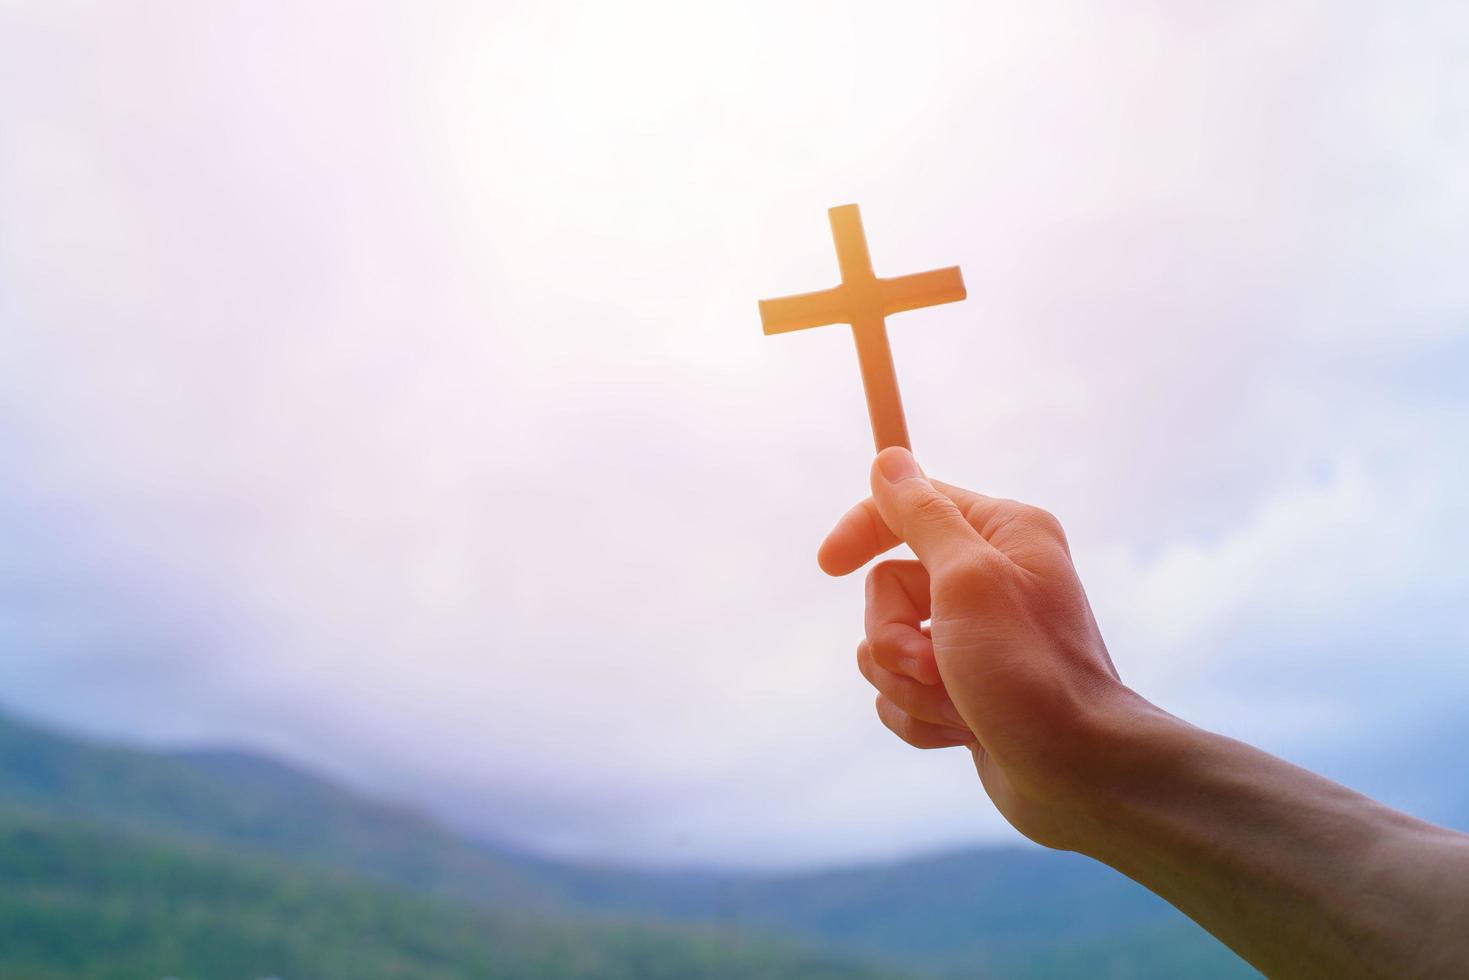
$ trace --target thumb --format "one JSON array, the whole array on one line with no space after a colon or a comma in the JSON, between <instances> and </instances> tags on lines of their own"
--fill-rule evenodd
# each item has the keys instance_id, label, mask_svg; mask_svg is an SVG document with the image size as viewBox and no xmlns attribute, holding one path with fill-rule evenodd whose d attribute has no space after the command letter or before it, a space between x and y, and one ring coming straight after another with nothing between
<instances>
[{"instance_id":1,"label":"thumb","mask_svg":"<svg viewBox=\"0 0 1469 980\"><path fill-rule=\"evenodd\" d=\"M871 480L874 501L883 520L893 532L907 543L931 574L945 567L951 567L984 546L985 542L949 497L934 487L921 470L910 452L900 447L889 447L879 454L872 469Z\"/></svg>"}]
</instances>

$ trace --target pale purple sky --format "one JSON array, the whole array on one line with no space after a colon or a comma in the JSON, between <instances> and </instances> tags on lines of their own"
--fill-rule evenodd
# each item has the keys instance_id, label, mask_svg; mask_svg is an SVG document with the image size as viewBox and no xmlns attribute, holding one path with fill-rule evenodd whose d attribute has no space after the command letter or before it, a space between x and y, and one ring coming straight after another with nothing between
<instances>
[{"instance_id":1,"label":"pale purple sky","mask_svg":"<svg viewBox=\"0 0 1469 980\"><path fill-rule=\"evenodd\" d=\"M762 337L755 299L834 284L826 207L861 203L879 275L961 264L971 299L890 321L916 451L930 473L1050 507L1061 517L1123 679L1178 714L1351 777L1364 752L1456 723L1469 688L1469 51L1469 19L1457 5L1095 4L103 4L0 1L0 634L0 703L57 723L162 744L230 741L273 751L433 809L465 827L566 853L658 862L813 864L1010 838L960 752L915 753L880 728L854 666L862 583L822 577L813 550L830 523L865 490L870 444L851 342L844 327ZM1359 777L1400 804L1448 820L1469 767L1393 782L1387 755Z\"/></svg>"}]
</instances>

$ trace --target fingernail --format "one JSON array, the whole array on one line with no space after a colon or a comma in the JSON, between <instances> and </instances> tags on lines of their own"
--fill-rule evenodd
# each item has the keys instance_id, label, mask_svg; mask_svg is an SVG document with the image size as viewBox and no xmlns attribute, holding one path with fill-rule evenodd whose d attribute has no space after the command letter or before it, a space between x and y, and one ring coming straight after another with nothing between
<instances>
[{"instance_id":1,"label":"fingernail","mask_svg":"<svg viewBox=\"0 0 1469 980\"><path fill-rule=\"evenodd\" d=\"M909 677L915 680L919 680L919 664L916 658L900 658L899 663L901 671Z\"/></svg>"},{"instance_id":2,"label":"fingernail","mask_svg":"<svg viewBox=\"0 0 1469 980\"><path fill-rule=\"evenodd\" d=\"M877 458L879 469L886 480L891 483L921 477L922 474L914 457L909 451L900 447L889 447L881 452Z\"/></svg>"}]
</instances>

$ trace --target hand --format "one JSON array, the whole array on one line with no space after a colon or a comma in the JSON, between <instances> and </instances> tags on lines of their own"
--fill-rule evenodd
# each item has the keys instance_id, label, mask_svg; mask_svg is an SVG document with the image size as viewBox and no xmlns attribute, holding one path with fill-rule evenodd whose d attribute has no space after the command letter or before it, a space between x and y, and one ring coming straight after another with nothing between
<instances>
[{"instance_id":1,"label":"hand","mask_svg":"<svg viewBox=\"0 0 1469 980\"><path fill-rule=\"evenodd\" d=\"M1023 834L1052 847L1075 847L1080 814L1075 811L1102 730L1141 702L1123 686L1107 652L1071 560L1065 535L1056 519L1041 509L928 480L908 451L892 447L879 454L871 472L872 495L845 514L820 547L818 562L829 575L845 575L904 541L919 560L881 562L868 574L864 638L858 646L858 668L878 691L877 711L882 722L901 738L922 749L968 744L984 787L1002 814Z\"/></svg>"},{"instance_id":2,"label":"hand","mask_svg":"<svg viewBox=\"0 0 1469 980\"><path fill-rule=\"evenodd\" d=\"M1056 519L1036 508L930 481L905 449L886 449L871 471L873 495L846 514L821 546L818 562L831 575L847 574L903 541L919 561L884 561L869 574L860 669L878 690L878 714L889 728L919 748L968 744L983 785L1002 814L1021 832L1044 845L1086 852L1160 894L1271 977L1432 977L1465 975L1469 949L1469 836L1429 825L1229 738L1198 729L1156 708L1122 685L1105 649Z\"/></svg>"}]
</instances>

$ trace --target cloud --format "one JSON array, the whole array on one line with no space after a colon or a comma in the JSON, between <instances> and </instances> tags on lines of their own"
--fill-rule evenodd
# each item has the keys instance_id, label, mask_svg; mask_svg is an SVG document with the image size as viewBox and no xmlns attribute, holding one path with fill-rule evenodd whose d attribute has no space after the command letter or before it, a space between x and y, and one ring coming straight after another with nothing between
<instances>
[{"instance_id":1,"label":"cloud","mask_svg":"<svg viewBox=\"0 0 1469 980\"><path fill-rule=\"evenodd\" d=\"M235 740L282 752L383 792L410 796L472 829L574 853L654 860L809 863L1006 834L960 753L913 755L879 729L850 655L860 623L860 585L815 572L816 540L864 488L869 442L850 340L840 329L761 337L753 300L833 283L823 208L860 200L880 273L962 264L970 301L893 319L891 330L918 450L932 473L1048 506L1062 516L1123 675L1173 710L1327 765L1364 733L1451 708L1464 683L1462 443L1469 289L1455 261L1469 250L1464 68L1451 49L1457 12L1342 15L1326 5L1182 11L931 5L898 19L881 9L562 4L513 8L164 8L153 18L45 4L8 14L0 54L20 83L0 92L0 535L0 672L6 700L71 724L158 741Z\"/></svg>"}]
</instances>

